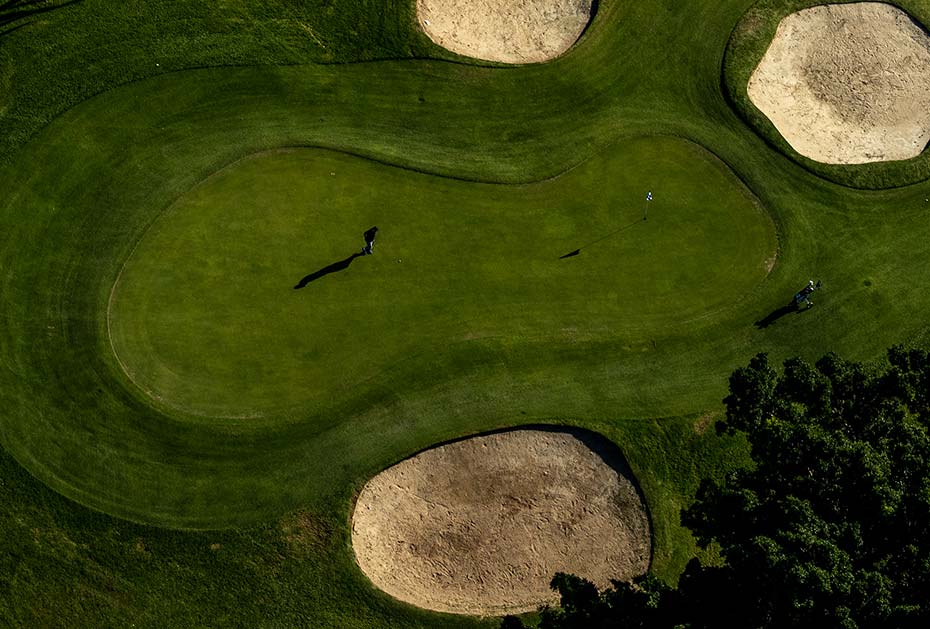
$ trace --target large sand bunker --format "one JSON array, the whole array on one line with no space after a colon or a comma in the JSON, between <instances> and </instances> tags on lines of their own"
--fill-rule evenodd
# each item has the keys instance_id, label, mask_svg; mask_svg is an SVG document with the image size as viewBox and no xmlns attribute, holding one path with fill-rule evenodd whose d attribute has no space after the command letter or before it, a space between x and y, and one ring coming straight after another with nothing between
<instances>
[{"instance_id":1,"label":"large sand bunker","mask_svg":"<svg viewBox=\"0 0 930 629\"><path fill-rule=\"evenodd\" d=\"M867 2L814 7L791 14L781 21L772 44L749 80L748 93L753 103L769 118L795 150L812 159L826 163L847 164L906 159L919 155L930 139L930 37L901 10L884 3Z\"/></svg>"},{"instance_id":2,"label":"large sand bunker","mask_svg":"<svg viewBox=\"0 0 930 629\"><path fill-rule=\"evenodd\" d=\"M420 25L434 42L456 53L481 59L511 63L531 63L549 60L567 51L583 32L591 17L592 0L417 0L417 12Z\"/></svg>"},{"instance_id":3,"label":"large sand bunker","mask_svg":"<svg viewBox=\"0 0 930 629\"><path fill-rule=\"evenodd\" d=\"M479 615L493 615L532 610L542 604L559 601L547 585L557 570L586 577L603 587L612 579L624 580L647 571L651 553L651 533L645 507L615 446L593 433L522 429L471 438L431 449L391 467L369 481L359 495L353 517L352 540L359 566L377 586L396 598L431 610Z\"/></svg>"}]
</instances>

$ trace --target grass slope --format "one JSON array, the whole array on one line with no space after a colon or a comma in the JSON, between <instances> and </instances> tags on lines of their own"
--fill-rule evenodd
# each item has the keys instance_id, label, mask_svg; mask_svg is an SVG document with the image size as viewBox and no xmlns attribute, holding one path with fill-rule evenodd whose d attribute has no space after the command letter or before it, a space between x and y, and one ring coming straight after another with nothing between
<instances>
[{"instance_id":1,"label":"grass slope","mask_svg":"<svg viewBox=\"0 0 930 629\"><path fill-rule=\"evenodd\" d=\"M3 457L4 529L17 532L3 541L2 609L9 624L50 625L78 618L96 625L150 625L475 626L478 621L421 614L373 592L353 566L345 528L353 490L377 470L430 443L482 429L531 421L567 422L599 430L622 446L643 487L655 526L655 571L673 579L694 549L676 516L702 478L740 460L740 448L704 432L698 413L717 409L728 371L756 351L813 356L832 349L854 358L872 358L893 341L924 338L929 297L927 184L880 192L854 191L822 180L764 143L731 111L721 91L720 70L729 35L751 1L602 3L598 18L572 53L545 66L499 69L425 60L326 66L271 67L281 64L429 55L445 57L412 29L409 4L304 5L297 13L290 5L229 3L213 9L194 2L109 3L87 0L29 18L0 35L0 150L6 189L0 200L0 300L0 441L36 476L72 498L112 513L178 527L265 523L221 534L172 532L114 519L57 497ZM780 260L765 282L713 322L684 322L658 339L618 335L553 347L544 324L461 342L393 364L363 387L261 422L207 419L159 409L127 383L109 348L105 312L113 282L135 246L158 217L208 176L252 153L281 147L312 146L343 150L405 168L472 181L527 184L558 175L628 138L649 134L680 136L705 147L729 166L773 217L779 229ZM809 275L826 281L815 309L759 330L752 323L781 306ZM296 529L312 529L306 549L288 549ZM327 54L303 26L333 45ZM610 173L590 179L596 190ZM468 185L447 183L458 196Z\"/></svg>"}]
</instances>

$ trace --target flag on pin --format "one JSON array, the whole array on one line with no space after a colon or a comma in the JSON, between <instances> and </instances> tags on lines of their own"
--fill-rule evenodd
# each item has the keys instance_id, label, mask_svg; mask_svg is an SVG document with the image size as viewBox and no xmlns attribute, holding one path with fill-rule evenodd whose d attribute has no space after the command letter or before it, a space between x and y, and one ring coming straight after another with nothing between
<instances>
[{"instance_id":1,"label":"flag on pin","mask_svg":"<svg viewBox=\"0 0 930 629\"><path fill-rule=\"evenodd\" d=\"M651 201L653 197L651 191L649 191L646 196L646 200L649 201Z\"/></svg>"}]
</instances>

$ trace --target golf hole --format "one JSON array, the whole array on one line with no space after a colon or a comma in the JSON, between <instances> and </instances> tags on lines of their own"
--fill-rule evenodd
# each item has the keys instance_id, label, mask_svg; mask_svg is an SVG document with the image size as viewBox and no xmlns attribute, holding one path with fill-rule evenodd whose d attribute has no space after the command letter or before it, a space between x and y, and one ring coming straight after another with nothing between
<instances>
[{"instance_id":1,"label":"golf hole","mask_svg":"<svg viewBox=\"0 0 930 629\"><path fill-rule=\"evenodd\" d=\"M651 527L644 502L619 449L606 439L590 431L533 427L477 436L428 449L383 471L368 482L358 496L352 520L352 542L359 566L377 587L400 600L435 611L479 615L497 615L527 611L559 600L548 584L557 571L573 573L606 587L612 579L627 580L648 570L651 557Z\"/></svg>"}]
</instances>

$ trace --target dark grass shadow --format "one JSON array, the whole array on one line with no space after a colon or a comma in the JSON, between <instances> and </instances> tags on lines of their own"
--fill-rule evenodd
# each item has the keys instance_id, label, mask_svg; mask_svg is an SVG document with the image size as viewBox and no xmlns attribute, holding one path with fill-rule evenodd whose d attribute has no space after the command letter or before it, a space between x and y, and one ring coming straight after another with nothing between
<instances>
[{"instance_id":1,"label":"dark grass shadow","mask_svg":"<svg viewBox=\"0 0 930 629\"><path fill-rule=\"evenodd\" d=\"M33 23L30 21L26 21L21 23L13 25L8 27L0 26L0 38L2 38L29 25Z\"/></svg>"},{"instance_id":2,"label":"dark grass shadow","mask_svg":"<svg viewBox=\"0 0 930 629\"><path fill-rule=\"evenodd\" d=\"M600 4L600 0L592 0L589 13L589 18L587 23L581 33L580 33L576 42L582 38L587 32L594 22L600 9L599 2Z\"/></svg>"},{"instance_id":3,"label":"dark grass shadow","mask_svg":"<svg viewBox=\"0 0 930 629\"><path fill-rule=\"evenodd\" d=\"M755 326L759 329L764 329L768 327L784 316L796 310L796 307L793 301L792 302L781 307L771 312L762 319L755 322Z\"/></svg>"},{"instance_id":4,"label":"dark grass shadow","mask_svg":"<svg viewBox=\"0 0 930 629\"><path fill-rule=\"evenodd\" d=\"M4 27L24 18L55 10L73 4L84 1L82 0L68 0L51 4L45 4L38 0L10 0L0 3L0 27ZM10 29L4 32L11 32L16 29Z\"/></svg>"},{"instance_id":5,"label":"dark grass shadow","mask_svg":"<svg viewBox=\"0 0 930 629\"><path fill-rule=\"evenodd\" d=\"M793 313L800 315L808 311L813 306L801 307L793 301L771 312L765 317L754 324L758 329L765 329L786 315Z\"/></svg>"},{"instance_id":6,"label":"dark grass shadow","mask_svg":"<svg viewBox=\"0 0 930 629\"><path fill-rule=\"evenodd\" d=\"M295 290L302 289L310 283L315 281L327 275L347 269L355 258L360 257L365 254L359 253L355 253L345 259L331 264L316 271L302 278L294 288Z\"/></svg>"},{"instance_id":7,"label":"dark grass shadow","mask_svg":"<svg viewBox=\"0 0 930 629\"><path fill-rule=\"evenodd\" d=\"M24 9L33 5L37 5L41 4L46 0L5 0L0 3L0 12L6 11L15 8L20 9Z\"/></svg>"}]
</instances>

